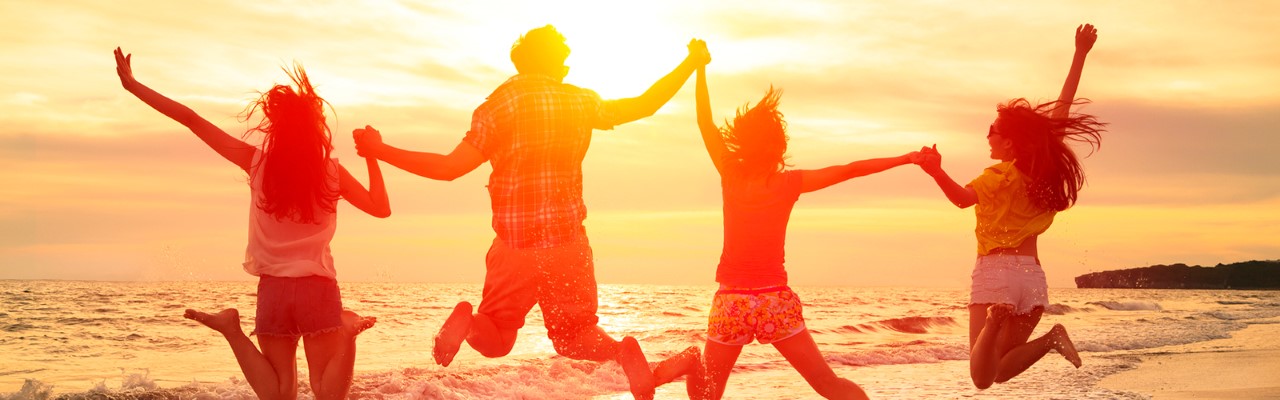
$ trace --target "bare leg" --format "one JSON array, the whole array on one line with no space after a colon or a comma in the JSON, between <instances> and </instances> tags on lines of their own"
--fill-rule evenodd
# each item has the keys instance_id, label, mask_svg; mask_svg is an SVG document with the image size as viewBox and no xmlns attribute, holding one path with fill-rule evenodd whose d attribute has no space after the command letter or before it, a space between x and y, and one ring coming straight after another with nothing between
<instances>
[{"instance_id":1,"label":"bare leg","mask_svg":"<svg viewBox=\"0 0 1280 400\"><path fill-rule=\"evenodd\" d=\"M295 399L297 394L297 375L296 356L297 338L259 336L259 342L262 347L261 352L243 332L240 328L238 310L229 308L215 314L211 314L189 309L185 310L184 317L200 323L222 334L229 344L248 383L260 399Z\"/></svg>"},{"instance_id":2,"label":"bare leg","mask_svg":"<svg viewBox=\"0 0 1280 400\"><path fill-rule=\"evenodd\" d=\"M696 346L690 346L683 351L658 363L652 370L656 387L673 381L681 376L686 376L686 390L691 399L698 399L708 396L705 394L707 387L706 370L701 355L701 350Z\"/></svg>"},{"instance_id":3,"label":"bare leg","mask_svg":"<svg viewBox=\"0 0 1280 400\"><path fill-rule=\"evenodd\" d=\"M807 329L787 339L772 343L775 347L818 393L826 399L853 399L864 400L868 398L864 391L855 383L846 379L838 377L826 362Z\"/></svg>"},{"instance_id":4,"label":"bare leg","mask_svg":"<svg viewBox=\"0 0 1280 400\"><path fill-rule=\"evenodd\" d=\"M473 314L466 340L471 347L486 357L493 358L506 356L514 346L518 333L517 329L502 329L496 326L488 316L481 314Z\"/></svg>"},{"instance_id":5,"label":"bare leg","mask_svg":"<svg viewBox=\"0 0 1280 400\"><path fill-rule=\"evenodd\" d=\"M466 340L471 330L472 320L472 305L465 301L457 304L450 315L434 338L433 355L435 362L439 365L447 367L452 361L459 350L462 342Z\"/></svg>"},{"instance_id":6,"label":"bare leg","mask_svg":"<svg viewBox=\"0 0 1280 400\"><path fill-rule=\"evenodd\" d=\"M995 381L1001 383L1005 382L1015 377L1040 360L1051 349L1056 350L1077 368L1081 365L1081 361L1063 326L1058 323L1047 333L1039 338L1014 347L1001 358Z\"/></svg>"},{"instance_id":7,"label":"bare leg","mask_svg":"<svg viewBox=\"0 0 1280 400\"><path fill-rule=\"evenodd\" d=\"M653 399L656 385L653 374L649 367L646 359L637 341L632 336L627 336L616 346L616 361L621 365L628 380L631 393L637 399ZM597 326L596 331L601 331Z\"/></svg>"},{"instance_id":8,"label":"bare leg","mask_svg":"<svg viewBox=\"0 0 1280 400\"><path fill-rule=\"evenodd\" d=\"M970 362L971 379L976 387L980 389L989 388L994 381L1001 356L997 351L1000 341L998 340L1004 324L1012 312L1012 306L1008 304L995 304L986 308L985 319L982 327L976 338L971 337ZM971 336L973 331L972 325L980 309L980 305L970 305L971 319Z\"/></svg>"},{"instance_id":9,"label":"bare leg","mask_svg":"<svg viewBox=\"0 0 1280 400\"><path fill-rule=\"evenodd\" d=\"M303 338L309 370L310 383L316 399L346 399L353 379L353 371L356 353L356 336L373 325L377 319L360 317L353 312L344 310L342 314L343 326L337 331Z\"/></svg>"},{"instance_id":10,"label":"bare leg","mask_svg":"<svg viewBox=\"0 0 1280 400\"><path fill-rule=\"evenodd\" d=\"M653 373L656 387L673 381L679 377L688 375L692 379L697 375L702 368L701 351L697 346L690 346L683 351L658 363L653 369Z\"/></svg>"},{"instance_id":11,"label":"bare leg","mask_svg":"<svg viewBox=\"0 0 1280 400\"><path fill-rule=\"evenodd\" d=\"M739 345L729 345L708 341L706 342L704 358L707 376L707 386L700 396L689 395L691 399L711 399L718 400L722 398L730 375L743 347Z\"/></svg>"}]
</instances>

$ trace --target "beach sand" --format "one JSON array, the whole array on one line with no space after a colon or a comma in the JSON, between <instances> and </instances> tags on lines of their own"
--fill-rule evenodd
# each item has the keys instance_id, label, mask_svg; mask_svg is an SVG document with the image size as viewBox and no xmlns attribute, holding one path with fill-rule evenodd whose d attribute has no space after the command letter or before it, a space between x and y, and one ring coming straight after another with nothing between
<instances>
[{"instance_id":1,"label":"beach sand","mask_svg":"<svg viewBox=\"0 0 1280 400\"><path fill-rule=\"evenodd\" d=\"M1280 319L1263 320L1231 334L1232 338L1135 351L1131 354L1142 360L1138 367L1109 376L1100 381L1099 385L1109 389L1134 392L1151 395L1154 400L1175 399L1280 399Z\"/></svg>"}]
</instances>

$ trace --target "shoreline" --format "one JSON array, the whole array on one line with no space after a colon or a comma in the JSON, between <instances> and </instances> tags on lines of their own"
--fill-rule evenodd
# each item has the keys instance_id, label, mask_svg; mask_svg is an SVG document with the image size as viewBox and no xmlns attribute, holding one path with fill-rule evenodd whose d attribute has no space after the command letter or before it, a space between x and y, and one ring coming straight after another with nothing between
<instances>
[{"instance_id":1,"label":"shoreline","mask_svg":"<svg viewBox=\"0 0 1280 400\"><path fill-rule=\"evenodd\" d=\"M1098 382L1098 387L1152 396L1154 400L1208 399L1243 399L1280 398L1280 345L1280 318L1253 321L1244 329L1232 332L1229 338L1135 351L1129 354L1141 360L1137 367L1107 376Z\"/></svg>"}]
</instances>

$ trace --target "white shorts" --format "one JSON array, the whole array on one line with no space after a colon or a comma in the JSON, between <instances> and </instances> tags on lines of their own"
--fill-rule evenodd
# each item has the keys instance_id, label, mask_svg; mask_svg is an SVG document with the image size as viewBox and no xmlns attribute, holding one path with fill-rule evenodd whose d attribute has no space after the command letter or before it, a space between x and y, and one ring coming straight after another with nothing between
<instances>
[{"instance_id":1,"label":"white shorts","mask_svg":"<svg viewBox=\"0 0 1280 400\"><path fill-rule=\"evenodd\" d=\"M1015 314L1027 314L1037 307L1048 307L1047 282L1043 271L1035 256L998 254L977 257L972 276L971 292L969 304L1009 304L1013 306Z\"/></svg>"}]
</instances>

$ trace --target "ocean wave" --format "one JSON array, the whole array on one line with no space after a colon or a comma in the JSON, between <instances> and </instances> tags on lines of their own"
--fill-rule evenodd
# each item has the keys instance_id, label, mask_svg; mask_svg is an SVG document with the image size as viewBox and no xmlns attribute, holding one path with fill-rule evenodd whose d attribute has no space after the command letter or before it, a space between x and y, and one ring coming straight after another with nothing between
<instances>
[{"instance_id":1,"label":"ocean wave","mask_svg":"<svg viewBox=\"0 0 1280 400\"><path fill-rule=\"evenodd\" d=\"M17 323L3 326L0 330L8 332L19 332L35 328L35 326L25 323L19 322Z\"/></svg>"},{"instance_id":2,"label":"ocean wave","mask_svg":"<svg viewBox=\"0 0 1280 400\"><path fill-rule=\"evenodd\" d=\"M531 398L552 400L589 398L600 395L628 393L628 384L618 364L554 358L504 365L452 370L408 368L402 370L360 373L354 379L348 398L371 399L429 399L456 400L486 398ZM90 399L256 399L248 383L236 377L222 382L193 382L180 387L162 388L146 373L133 373L122 377L118 387L102 382L88 391L76 393L53 393L54 386L37 380L27 379L20 391L0 397L9 400ZM304 369L299 377L299 399L305 399L313 397Z\"/></svg>"},{"instance_id":3,"label":"ocean wave","mask_svg":"<svg viewBox=\"0 0 1280 400\"><path fill-rule=\"evenodd\" d=\"M1077 349L1083 352L1107 352L1119 350L1134 350L1192 343L1230 337L1230 332L1244 328L1247 324L1239 321L1205 320L1200 323L1181 323L1165 321L1136 321L1121 325L1110 325L1101 330L1094 328L1092 332L1080 335L1089 339L1075 340ZM1133 332L1142 332L1137 336Z\"/></svg>"},{"instance_id":4,"label":"ocean wave","mask_svg":"<svg viewBox=\"0 0 1280 400\"><path fill-rule=\"evenodd\" d=\"M1099 306L1109 310L1118 311L1154 310L1160 310L1164 309L1156 302L1140 301L1100 301L1098 302L1089 302L1086 304Z\"/></svg>"},{"instance_id":5,"label":"ocean wave","mask_svg":"<svg viewBox=\"0 0 1280 400\"><path fill-rule=\"evenodd\" d=\"M1068 313L1071 313L1083 311L1088 311L1091 309L1085 308L1076 308L1066 305L1058 303L1053 303L1044 309L1044 314L1053 315L1064 315Z\"/></svg>"},{"instance_id":6,"label":"ocean wave","mask_svg":"<svg viewBox=\"0 0 1280 400\"><path fill-rule=\"evenodd\" d=\"M959 344L949 345L942 345L923 343L915 343L915 345L905 346L893 346L850 352L829 352L826 356L828 361L844 365L857 366L891 365L906 364L933 363L951 360L966 360L970 357L967 347Z\"/></svg>"},{"instance_id":7,"label":"ocean wave","mask_svg":"<svg viewBox=\"0 0 1280 400\"><path fill-rule=\"evenodd\" d=\"M842 331L854 333L863 333L886 330L905 333L919 334L935 332L936 328L953 327L958 325L954 318L950 317L906 317L889 319L853 326L845 326L841 328Z\"/></svg>"},{"instance_id":8,"label":"ocean wave","mask_svg":"<svg viewBox=\"0 0 1280 400\"><path fill-rule=\"evenodd\" d=\"M1249 301L1224 300L1220 300L1216 302L1217 304L1226 305L1241 305L1252 304L1255 302Z\"/></svg>"}]
</instances>

